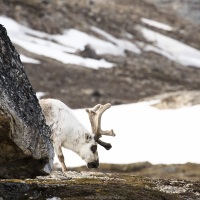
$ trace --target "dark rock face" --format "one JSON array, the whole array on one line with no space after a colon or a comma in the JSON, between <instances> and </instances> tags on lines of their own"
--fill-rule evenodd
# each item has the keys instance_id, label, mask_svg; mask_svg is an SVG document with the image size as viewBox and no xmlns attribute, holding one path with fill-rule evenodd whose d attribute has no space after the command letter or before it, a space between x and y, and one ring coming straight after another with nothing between
<instances>
[{"instance_id":1,"label":"dark rock face","mask_svg":"<svg viewBox=\"0 0 200 200\"><path fill-rule=\"evenodd\" d=\"M8 36L4 27L0 24L0 150L0 178L14 178L33 177L40 174L40 175L48 173L51 171L53 159L53 148L50 139L50 131L48 127L45 123L44 117L42 114L38 101L26 75L18 54L12 44Z\"/></svg>"}]
</instances>

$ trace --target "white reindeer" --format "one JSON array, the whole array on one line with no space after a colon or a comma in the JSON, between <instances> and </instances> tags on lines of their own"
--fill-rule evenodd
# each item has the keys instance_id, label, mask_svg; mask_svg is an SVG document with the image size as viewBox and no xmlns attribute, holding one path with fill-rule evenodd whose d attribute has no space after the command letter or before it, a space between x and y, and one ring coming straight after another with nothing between
<instances>
[{"instance_id":1,"label":"white reindeer","mask_svg":"<svg viewBox=\"0 0 200 200\"><path fill-rule=\"evenodd\" d=\"M79 155L87 164L87 168L97 168L99 165L99 159L97 149L97 143L99 144L108 150L112 147L111 144L104 142L99 139L102 135L106 135L115 136L113 130L107 131L101 131L101 117L104 111L110 108L111 104L100 105L100 103L91 109L86 109L90 120L93 133L89 132L76 118L72 113L69 107L68 108L65 104L58 100L52 99L43 99L39 101L39 102L46 120L46 124L50 126L52 132L51 139L52 139L55 152L56 153L61 164L62 170L64 173L67 169L64 160L64 158L61 147L63 147L73 151Z\"/></svg>"}]
</instances>

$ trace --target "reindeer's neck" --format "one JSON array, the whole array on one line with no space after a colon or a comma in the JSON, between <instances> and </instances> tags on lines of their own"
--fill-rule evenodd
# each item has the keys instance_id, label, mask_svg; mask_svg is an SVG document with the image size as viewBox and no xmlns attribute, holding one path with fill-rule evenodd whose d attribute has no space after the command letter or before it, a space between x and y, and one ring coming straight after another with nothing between
<instances>
[{"instance_id":1,"label":"reindeer's neck","mask_svg":"<svg viewBox=\"0 0 200 200\"><path fill-rule=\"evenodd\" d=\"M52 136L53 142L55 145L59 145L71 150L78 154L85 143L85 134L89 132L88 131L78 120L73 114L70 108L69 108L64 104L60 101L51 99L46 99L48 100L40 100L40 104L41 106L46 119L46 123L51 127L52 132Z\"/></svg>"},{"instance_id":2,"label":"reindeer's neck","mask_svg":"<svg viewBox=\"0 0 200 200\"><path fill-rule=\"evenodd\" d=\"M85 133L88 133L87 129L84 128L86 127L84 127L80 125L81 126L77 126L73 127L73 125L70 130L64 134L64 137L62 139L63 143L62 141L62 146L73 151L77 153L79 153L80 150L82 146L85 142ZM63 136L62 134L61 138Z\"/></svg>"},{"instance_id":3,"label":"reindeer's neck","mask_svg":"<svg viewBox=\"0 0 200 200\"><path fill-rule=\"evenodd\" d=\"M66 148L76 152L76 153L80 151L81 146L84 142L85 137L85 133L88 133L88 131L78 120L73 114L70 108L69 109L66 105L59 101L55 100L43 100L39 102L41 106L46 119L46 123L51 127L52 133L52 137L54 144L55 142L59 143L60 142L62 146Z\"/></svg>"}]
</instances>

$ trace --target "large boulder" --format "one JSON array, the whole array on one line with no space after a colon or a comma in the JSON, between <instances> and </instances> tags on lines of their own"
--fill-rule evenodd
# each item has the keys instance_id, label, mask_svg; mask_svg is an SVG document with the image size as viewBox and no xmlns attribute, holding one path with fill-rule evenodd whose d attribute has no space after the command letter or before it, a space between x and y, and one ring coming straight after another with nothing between
<instances>
[{"instance_id":1,"label":"large boulder","mask_svg":"<svg viewBox=\"0 0 200 200\"><path fill-rule=\"evenodd\" d=\"M26 75L18 53L17 53L8 36L5 28L0 24L0 178L18 178L33 177L50 173L52 168L54 154L52 144L50 140L50 130L46 123L34 91Z\"/></svg>"}]
</instances>

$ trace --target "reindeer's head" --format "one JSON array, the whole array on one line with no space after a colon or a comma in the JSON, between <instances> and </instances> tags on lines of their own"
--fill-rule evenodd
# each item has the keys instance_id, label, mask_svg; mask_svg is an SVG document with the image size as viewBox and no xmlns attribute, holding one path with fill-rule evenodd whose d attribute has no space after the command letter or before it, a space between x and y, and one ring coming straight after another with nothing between
<instances>
[{"instance_id":1,"label":"reindeer's head","mask_svg":"<svg viewBox=\"0 0 200 200\"><path fill-rule=\"evenodd\" d=\"M87 113L88 113L92 129L93 134L86 133L85 136L85 142L80 152L81 157L86 161L88 168L97 168L99 165L99 161L97 149L97 144L99 144L105 148L107 150L111 149L111 144L107 143L104 142L100 140L100 137L103 135L115 136L113 130L106 131L102 131L101 128L101 117L104 111L111 107L111 104L107 103L109 104L101 105L99 104L90 109L86 109Z\"/></svg>"},{"instance_id":2,"label":"reindeer's head","mask_svg":"<svg viewBox=\"0 0 200 200\"><path fill-rule=\"evenodd\" d=\"M83 160L87 163L87 167L90 168L98 168L99 166L99 161L97 149L97 144L95 140L94 135L90 133L85 133L83 141L84 142L81 147L79 154Z\"/></svg>"}]
</instances>

